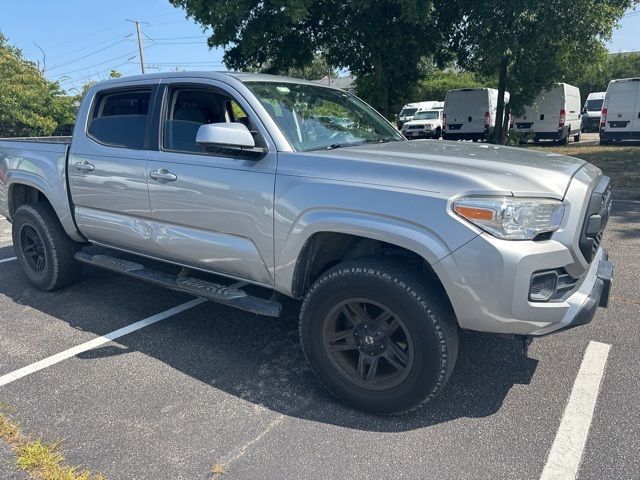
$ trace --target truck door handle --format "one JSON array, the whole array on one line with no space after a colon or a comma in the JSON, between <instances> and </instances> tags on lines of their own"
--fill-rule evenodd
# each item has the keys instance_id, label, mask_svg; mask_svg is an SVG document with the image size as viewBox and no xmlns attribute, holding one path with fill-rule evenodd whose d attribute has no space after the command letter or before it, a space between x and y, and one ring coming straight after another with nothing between
<instances>
[{"instance_id":1,"label":"truck door handle","mask_svg":"<svg viewBox=\"0 0 640 480\"><path fill-rule=\"evenodd\" d=\"M177 180L177 176L166 169L163 168L149 172L149 177L152 179L157 181L161 183L172 182Z\"/></svg>"},{"instance_id":2,"label":"truck door handle","mask_svg":"<svg viewBox=\"0 0 640 480\"><path fill-rule=\"evenodd\" d=\"M74 165L76 169L84 173L89 172L95 170L95 166L89 163L85 160L80 161L74 164Z\"/></svg>"}]
</instances>

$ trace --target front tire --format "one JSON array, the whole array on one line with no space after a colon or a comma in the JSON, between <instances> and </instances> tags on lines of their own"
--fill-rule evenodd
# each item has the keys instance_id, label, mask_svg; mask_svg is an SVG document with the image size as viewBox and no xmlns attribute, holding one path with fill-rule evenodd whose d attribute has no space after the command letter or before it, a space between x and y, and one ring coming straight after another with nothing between
<instances>
[{"instance_id":1,"label":"front tire","mask_svg":"<svg viewBox=\"0 0 640 480\"><path fill-rule=\"evenodd\" d=\"M577 133L579 134L574 135L574 143L576 143L580 142L581 138L581 132Z\"/></svg>"},{"instance_id":2,"label":"front tire","mask_svg":"<svg viewBox=\"0 0 640 480\"><path fill-rule=\"evenodd\" d=\"M13 217L12 230L13 242L18 260L25 274L31 283L40 290L51 291L65 287L77 281L81 274L81 268L74 258L75 253L80 249L80 244L73 241L67 236L51 206L45 203L36 203L19 206Z\"/></svg>"},{"instance_id":3,"label":"front tire","mask_svg":"<svg viewBox=\"0 0 640 480\"><path fill-rule=\"evenodd\" d=\"M452 373L457 355L458 335L455 318L447 302L435 295L413 274L391 262L375 259L367 259L341 263L322 274L310 288L304 299L300 316L300 335L303 349L311 366L321 381L334 395L352 407L378 414L394 414L412 410L440 394Z\"/></svg>"}]
</instances>

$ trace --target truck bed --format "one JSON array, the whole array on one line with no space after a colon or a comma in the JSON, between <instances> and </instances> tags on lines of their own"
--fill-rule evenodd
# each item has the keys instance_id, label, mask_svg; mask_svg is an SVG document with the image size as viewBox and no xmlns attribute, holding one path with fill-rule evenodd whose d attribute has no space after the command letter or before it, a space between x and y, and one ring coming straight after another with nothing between
<instances>
[{"instance_id":1,"label":"truck bed","mask_svg":"<svg viewBox=\"0 0 640 480\"><path fill-rule=\"evenodd\" d=\"M62 137L38 137L0 138L0 214L11 219L10 201L13 183L28 187L37 187L49 200L67 233L74 239L78 238L71 214L66 179L66 167L67 155L72 136Z\"/></svg>"},{"instance_id":2,"label":"truck bed","mask_svg":"<svg viewBox=\"0 0 640 480\"><path fill-rule=\"evenodd\" d=\"M66 144L70 144L73 136L44 136L42 137L12 137L0 138L0 142L24 142L47 143Z\"/></svg>"}]
</instances>

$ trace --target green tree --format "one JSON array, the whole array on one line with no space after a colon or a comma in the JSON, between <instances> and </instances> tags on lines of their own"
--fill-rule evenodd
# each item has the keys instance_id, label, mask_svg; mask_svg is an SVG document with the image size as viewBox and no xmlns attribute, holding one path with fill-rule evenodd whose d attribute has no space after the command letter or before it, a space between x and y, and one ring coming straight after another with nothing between
<instances>
[{"instance_id":1,"label":"green tree","mask_svg":"<svg viewBox=\"0 0 640 480\"><path fill-rule=\"evenodd\" d=\"M213 33L208 40L209 47L225 47L224 61L227 67L235 69L255 69L269 73L283 73L292 68L302 68L312 63L315 54L321 51L329 66L347 69L358 78L358 92L384 114L394 111L404 102L412 85L420 76L419 62L422 57L442 51L447 33L445 26L440 24L438 3L446 3L442 0L247 0L240 2L230 2L226 0L169 0L174 6L184 8L188 16L204 27L212 29Z\"/></svg>"},{"instance_id":2,"label":"green tree","mask_svg":"<svg viewBox=\"0 0 640 480\"><path fill-rule=\"evenodd\" d=\"M287 76L309 80L317 80L324 77L337 78L337 71L328 63L325 57L316 53L310 63L302 67L296 67L290 68L281 73Z\"/></svg>"},{"instance_id":3,"label":"green tree","mask_svg":"<svg viewBox=\"0 0 640 480\"><path fill-rule=\"evenodd\" d=\"M636 4L638 0L576 0L569 2L562 0L489 0L482 2L471 0L451 0L447 7L463 13L455 30L454 44L459 54L459 62L462 67L488 76L497 75L499 94L494 142L504 143L509 109L519 113L543 90L563 79L576 63L587 62L602 51L604 40L610 37L613 26L628 8ZM512 101L505 108L504 91L510 91Z\"/></svg>"},{"instance_id":4,"label":"green tree","mask_svg":"<svg viewBox=\"0 0 640 480\"><path fill-rule=\"evenodd\" d=\"M487 86L486 82L479 79L473 74L468 72L457 72L451 69L446 70L437 70L428 74L425 78L419 79L413 89L413 93L412 97L417 101L425 101L430 100L443 101L448 90L460 88L470 88Z\"/></svg>"},{"instance_id":5,"label":"green tree","mask_svg":"<svg viewBox=\"0 0 640 480\"><path fill-rule=\"evenodd\" d=\"M10 45L5 37L0 33L0 136L30 136L49 135L53 133L59 125L72 122L75 115L72 98L65 95L58 83L48 81L43 77L36 64L24 59L20 50Z\"/></svg>"},{"instance_id":6,"label":"green tree","mask_svg":"<svg viewBox=\"0 0 640 480\"><path fill-rule=\"evenodd\" d=\"M605 91L610 80L621 78L640 77L640 54L636 53L608 53L604 50L598 54L591 56L588 61L577 64L568 72L565 78L565 82L578 86L584 99L589 92Z\"/></svg>"}]
</instances>

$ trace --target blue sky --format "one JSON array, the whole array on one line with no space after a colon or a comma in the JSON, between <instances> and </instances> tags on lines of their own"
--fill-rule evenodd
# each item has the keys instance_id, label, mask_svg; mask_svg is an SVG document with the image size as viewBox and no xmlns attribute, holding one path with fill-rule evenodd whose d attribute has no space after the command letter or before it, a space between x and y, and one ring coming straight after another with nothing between
<instances>
[{"instance_id":1,"label":"blue sky","mask_svg":"<svg viewBox=\"0 0 640 480\"><path fill-rule=\"evenodd\" d=\"M167 0L111 0L98 2L73 0L52 1L40 0L14 0L3 4L0 29L12 44L22 49L24 56L30 60L42 62L42 54L35 44L42 48L46 55L46 76L52 80L59 80L64 88L71 92L82 87L86 81L105 78L112 67L126 75L139 73L140 69L134 25L125 19L132 19L147 22L141 25L145 49L145 62L148 72L168 71L177 68L188 70L224 70L221 49L210 50L206 44L206 33L191 20L187 19L183 10L172 7ZM609 45L610 51L640 51L640 11L628 13L622 20Z\"/></svg>"}]
</instances>

